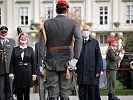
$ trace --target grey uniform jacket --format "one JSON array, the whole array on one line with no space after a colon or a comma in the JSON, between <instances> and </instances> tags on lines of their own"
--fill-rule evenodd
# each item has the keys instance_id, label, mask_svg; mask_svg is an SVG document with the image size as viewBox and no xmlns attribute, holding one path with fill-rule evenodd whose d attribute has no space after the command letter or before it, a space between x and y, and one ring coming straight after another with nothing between
<instances>
[{"instance_id":1,"label":"grey uniform jacket","mask_svg":"<svg viewBox=\"0 0 133 100\"><path fill-rule=\"evenodd\" d=\"M112 47L109 46L107 50L106 57L106 64L107 62L106 69L109 70L117 70L117 61L120 60L120 56L116 55L116 54L112 48Z\"/></svg>"},{"instance_id":2,"label":"grey uniform jacket","mask_svg":"<svg viewBox=\"0 0 133 100\"><path fill-rule=\"evenodd\" d=\"M3 46L0 40L0 75L7 74L9 73L10 60L12 52L13 49L15 45L16 45L15 40L11 39L8 38L8 40L7 38L5 42Z\"/></svg>"},{"instance_id":3,"label":"grey uniform jacket","mask_svg":"<svg viewBox=\"0 0 133 100\"><path fill-rule=\"evenodd\" d=\"M79 58L80 53L82 45L82 38L80 33L80 29L78 25L74 20L70 19L63 15L57 15L55 18L48 20L45 21L44 25L46 33L47 40L46 45L47 50L46 61L48 69L51 70L61 71L66 70L66 63L74 57L75 58ZM49 48L54 47L58 47L60 46L73 46L73 49L53 50L49 50ZM40 47L43 46L44 46L43 39L43 33L41 37L40 35L40 44L39 42ZM73 35L75 39L74 45L73 42Z\"/></svg>"}]
</instances>

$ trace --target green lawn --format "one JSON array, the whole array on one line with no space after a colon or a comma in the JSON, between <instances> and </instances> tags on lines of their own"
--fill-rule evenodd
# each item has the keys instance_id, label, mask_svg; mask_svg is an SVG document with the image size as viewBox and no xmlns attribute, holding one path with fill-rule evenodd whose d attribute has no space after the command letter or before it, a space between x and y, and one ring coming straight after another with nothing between
<instances>
[{"instance_id":1,"label":"green lawn","mask_svg":"<svg viewBox=\"0 0 133 100\"><path fill-rule=\"evenodd\" d=\"M122 85L118 80L116 83L116 95L133 95L133 89L124 89ZM101 88L100 91L101 95L108 95L107 87L103 87L105 88Z\"/></svg>"}]
</instances>

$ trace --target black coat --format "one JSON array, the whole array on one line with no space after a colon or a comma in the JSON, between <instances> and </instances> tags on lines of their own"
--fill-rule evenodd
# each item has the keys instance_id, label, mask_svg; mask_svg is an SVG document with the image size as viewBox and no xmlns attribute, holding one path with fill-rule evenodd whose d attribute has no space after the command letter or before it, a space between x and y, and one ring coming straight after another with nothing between
<instances>
[{"instance_id":1,"label":"black coat","mask_svg":"<svg viewBox=\"0 0 133 100\"><path fill-rule=\"evenodd\" d=\"M42 75L44 74L40 71L39 67L42 67L44 63L42 63L45 62L46 58L46 48L42 48L41 51L39 47L39 42L36 42L35 47L35 59L37 72L37 75ZM40 51L44 53L39 54ZM41 61L43 60L43 62Z\"/></svg>"},{"instance_id":2,"label":"black coat","mask_svg":"<svg viewBox=\"0 0 133 100\"><path fill-rule=\"evenodd\" d=\"M14 74L14 83L15 87L20 88L24 88L31 87L32 85L32 75L35 74L36 74L35 64L35 60L33 48L32 48L28 46L27 48L23 49L18 46L19 47L15 47L13 50L11 58L10 67L10 73ZM21 54L24 50L24 57L22 61ZM23 63L28 63L28 65L24 65L22 64L21 66L20 62Z\"/></svg>"},{"instance_id":3,"label":"black coat","mask_svg":"<svg viewBox=\"0 0 133 100\"><path fill-rule=\"evenodd\" d=\"M97 40L91 37L90 38L85 45L83 44L80 56L76 66L77 66L77 75L78 73L77 82L78 84L82 84L97 85L99 84L99 78L96 77L96 73L99 73L99 75L102 70L103 72L103 63L100 49L99 44Z\"/></svg>"}]
</instances>

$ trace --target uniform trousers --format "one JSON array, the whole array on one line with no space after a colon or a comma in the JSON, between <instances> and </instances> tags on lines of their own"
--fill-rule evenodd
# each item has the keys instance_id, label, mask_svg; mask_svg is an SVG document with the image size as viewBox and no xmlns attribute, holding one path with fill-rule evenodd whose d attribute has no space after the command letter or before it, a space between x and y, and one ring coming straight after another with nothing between
<instances>
[{"instance_id":1,"label":"uniform trousers","mask_svg":"<svg viewBox=\"0 0 133 100\"><path fill-rule=\"evenodd\" d=\"M107 79L107 83L108 93L113 95L114 97L115 95L115 87L116 77L117 71L109 70L111 71L107 71L106 73Z\"/></svg>"},{"instance_id":2,"label":"uniform trousers","mask_svg":"<svg viewBox=\"0 0 133 100\"><path fill-rule=\"evenodd\" d=\"M30 87L26 88L16 88L17 94L17 100L30 100Z\"/></svg>"},{"instance_id":3,"label":"uniform trousers","mask_svg":"<svg viewBox=\"0 0 133 100\"><path fill-rule=\"evenodd\" d=\"M0 75L0 100L10 100L11 96L11 86L9 76L9 74L3 74L5 75Z\"/></svg>"},{"instance_id":4,"label":"uniform trousers","mask_svg":"<svg viewBox=\"0 0 133 100\"><path fill-rule=\"evenodd\" d=\"M66 71L53 71L47 70L47 78L46 83L45 87L46 86L48 90L49 98L57 98L59 97L64 98L68 98L64 100L67 100L69 99L69 94L70 96L71 91L75 84L75 80L73 71L70 71L70 79L66 79Z\"/></svg>"}]
</instances>

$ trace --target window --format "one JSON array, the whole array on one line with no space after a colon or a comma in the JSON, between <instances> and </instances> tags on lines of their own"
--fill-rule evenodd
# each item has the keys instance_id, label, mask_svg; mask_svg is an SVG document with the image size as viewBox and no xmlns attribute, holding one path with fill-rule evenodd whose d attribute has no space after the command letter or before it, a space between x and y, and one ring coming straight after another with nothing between
<instances>
[{"instance_id":1,"label":"window","mask_svg":"<svg viewBox=\"0 0 133 100\"><path fill-rule=\"evenodd\" d=\"M30 3L32 1L30 0L13 0L17 2L15 3Z\"/></svg>"},{"instance_id":2,"label":"window","mask_svg":"<svg viewBox=\"0 0 133 100\"><path fill-rule=\"evenodd\" d=\"M126 23L129 24L133 24L133 5L127 5L126 7L127 9L127 11L126 14L127 12L126 17Z\"/></svg>"},{"instance_id":3,"label":"window","mask_svg":"<svg viewBox=\"0 0 133 100\"><path fill-rule=\"evenodd\" d=\"M107 25L108 23L108 7L106 6L100 6L100 25Z\"/></svg>"},{"instance_id":4,"label":"window","mask_svg":"<svg viewBox=\"0 0 133 100\"><path fill-rule=\"evenodd\" d=\"M2 12L0 7L0 25L2 24L1 20L2 22Z\"/></svg>"},{"instance_id":5,"label":"window","mask_svg":"<svg viewBox=\"0 0 133 100\"><path fill-rule=\"evenodd\" d=\"M100 43L102 44L107 43L107 35L100 35Z\"/></svg>"},{"instance_id":6,"label":"window","mask_svg":"<svg viewBox=\"0 0 133 100\"><path fill-rule=\"evenodd\" d=\"M74 16L78 16L76 17L81 18L81 7L72 7L72 13L76 15Z\"/></svg>"},{"instance_id":7,"label":"window","mask_svg":"<svg viewBox=\"0 0 133 100\"><path fill-rule=\"evenodd\" d=\"M124 2L132 2L132 0L121 0Z\"/></svg>"},{"instance_id":8,"label":"window","mask_svg":"<svg viewBox=\"0 0 133 100\"><path fill-rule=\"evenodd\" d=\"M109 2L111 0L94 0L97 2Z\"/></svg>"},{"instance_id":9,"label":"window","mask_svg":"<svg viewBox=\"0 0 133 100\"><path fill-rule=\"evenodd\" d=\"M49 19L53 18L53 7L47 7L46 10L46 18Z\"/></svg>"},{"instance_id":10,"label":"window","mask_svg":"<svg viewBox=\"0 0 133 100\"><path fill-rule=\"evenodd\" d=\"M19 18L20 24L21 25L28 25L29 24L28 19L29 21L28 11L28 7L20 7L19 9L19 13L20 17L19 15L20 20Z\"/></svg>"}]
</instances>

